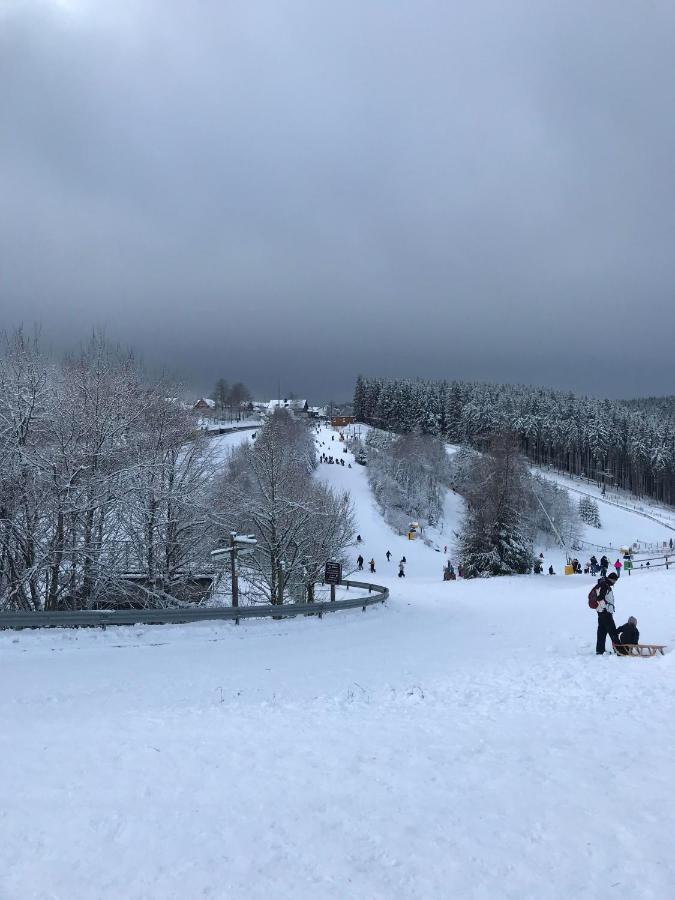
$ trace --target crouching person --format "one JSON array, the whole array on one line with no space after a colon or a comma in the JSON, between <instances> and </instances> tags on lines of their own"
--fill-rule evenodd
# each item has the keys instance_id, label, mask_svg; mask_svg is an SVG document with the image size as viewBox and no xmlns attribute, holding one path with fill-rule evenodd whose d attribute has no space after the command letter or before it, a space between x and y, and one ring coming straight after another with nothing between
<instances>
[{"instance_id":1,"label":"crouching person","mask_svg":"<svg viewBox=\"0 0 675 900\"><path fill-rule=\"evenodd\" d=\"M596 655L603 655L605 651L606 638L609 634L613 645L618 644L619 638L616 626L613 618L615 610L613 593L612 589L618 579L618 575L613 572L608 576L599 580L596 590L598 601L597 610L598 618L596 649Z\"/></svg>"},{"instance_id":2,"label":"crouching person","mask_svg":"<svg viewBox=\"0 0 675 900\"><path fill-rule=\"evenodd\" d=\"M619 640L616 649L618 653L625 655L627 651L622 649L622 645L634 645L639 643L639 631L637 627L637 621L635 617L631 616L626 623L617 629Z\"/></svg>"}]
</instances>

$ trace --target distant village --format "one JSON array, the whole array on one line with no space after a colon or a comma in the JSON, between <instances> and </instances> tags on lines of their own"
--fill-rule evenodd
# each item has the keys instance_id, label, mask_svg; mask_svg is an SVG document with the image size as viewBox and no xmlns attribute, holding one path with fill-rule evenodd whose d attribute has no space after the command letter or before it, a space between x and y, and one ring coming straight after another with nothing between
<instances>
[{"instance_id":1,"label":"distant village","mask_svg":"<svg viewBox=\"0 0 675 900\"><path fill-rule=\"evenodd\" d=\"M221 426L226 422L241 424L245 421L255 420L259 421L272 414L278 409L288 410L293 416L310 420L330 421L333 426L338 427L350 424L354 421L350 405L310 406L306 399L294 398L277 399L261 401L251 400L236 406L228 405L219 405L213 398L201 397L191 406L199 418L199 425L206 430Z\"/></svg>"}]
</instances>

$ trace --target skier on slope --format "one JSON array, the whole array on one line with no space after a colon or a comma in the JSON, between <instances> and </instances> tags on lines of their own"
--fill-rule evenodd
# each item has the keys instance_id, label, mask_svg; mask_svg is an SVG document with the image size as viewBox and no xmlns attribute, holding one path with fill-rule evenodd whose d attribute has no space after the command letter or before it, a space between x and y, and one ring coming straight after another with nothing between
<instances>
[{"instance_id":1,"label":"skier on slope","mask_svg":"<svg viewBox=\"0 0 675 900\"><path fill-rule=\"evenodd\" d=\"M387 561L389 562L391 558L392 553L388 550L385 555L386 555Z\"/></svg>"},{"instance_id":2,"label":"skier on slope","mask_svg":"<svg viewBox=\"0 0 675 900\"><path fill-rule=\"evenodd\" d=\"M598 600L597 611L598 618L596 648L596 655L603 655L605 651L606 638L609 633L613 645L619 644L619 637L613 616L615 611L613 588L619 576L615 573L611 573L606 577L601 578L596 587L596 595Z\"/></svg>"},{"instance_id":3,"label":"skier on slope","mask_svg":"<svg viewBox=\"0 0 675 900\"><path fill-rule=\"evenodd\" d=\"M374 558L371 558L369 565L371 574L375 574L375 563Z\"/></svg>"},{"instance_id":4,"label":"skier on slope","mask_svg":"<svg viewBox=\"0 0 675 900\"><path fill-rule=\"evenodd\" d=\"M362 555L357 556L357 565L359 570L363 570L363 567L364 559Z\"/></svg>"}]
</instances>

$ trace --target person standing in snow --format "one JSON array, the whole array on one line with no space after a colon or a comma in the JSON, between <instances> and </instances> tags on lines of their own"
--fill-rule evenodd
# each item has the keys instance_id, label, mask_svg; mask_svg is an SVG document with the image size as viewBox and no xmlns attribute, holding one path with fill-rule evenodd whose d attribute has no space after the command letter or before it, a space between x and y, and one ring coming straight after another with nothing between
<instances>
[{"instance_id":1,"label":"person standing in snow","mask_svg":"<svg viewBox=\"0 0 675 900\"><path fill-rule=\"evenodd\" d=\"M590 562L590 574L595 575L598 570L598 562L596 556L592 555Z\"/></svg>"},{"instance_id":2,"label":"person standing in snow","mask_svg":"<svg viewBox=\"0 0 675 900\"><path fill-rule=\"evenodd\" d=\"M363 570L363 567L364 559L362 555L357 556L357 565L359 570Z\"/></svg>"},{"instance_id":3,"label":"person standing in snow","mask_svg":"<svg viewBox=\"0 0 675 900\"><path fill-rule=\"evenodd\" d=\"M621 572L622 564L619 558L618 557L616 561L614 564L614 568L616 572L617 578L620 576Z\"/></svg>"},{"instance_id":4,"label":"person standing in snow","mask_svg":"<svg viewBox=\"0 0 675 900\"><path fill-rule=\"evenodd\" d=\"M605 651L606 638L609 633L613 645L619 644L619 637L613 616L615 611L614 598L612 589L619 577L616 573L610 573L608 576L599 580L595 590L598 601L597 612L598 619L596 649L596 655L603 655Z\"/></svg>"},{"instance_id":5,"label":"person standing in snow","mask_svg":"<svg viewBox=\"0 0 675 900\"><path fill-rule=\"evenodd\" d=\"M386 553L387 562L389 562L391 558L391 552L388 550Z\"/></svg>"},{"instance_id":6,"label":"person standing in snow","mask_svg":"<svg viewBox=\"0 0 675 900\"><path fill-rule=\"evenodd\" d=\"M375 574L375 563L374 558L371 558L370 563L369 561L369 566L371 574Z\"/></svg>"},{"instance_id":7,"label":"person standing in snow","mask_svg":"<svg viewBox=\"0 0 675 900\"><path fill-rule=\"evenodd\" d=\"M399 567L398 576L399 578L404 577L405 577L405 565L402 559L399 563Z\"/></svg>"},{"instance_id":8,"label":"person standing in snow","mask_svg":"<svg viewBox=\"0 0 675 900\"><path fill-rule=\"evenodd\" d=\"M606 555L602 555L600 562L600 572L601 578L605 578L607 574L607 570L609 566L608 559Z\"/></svg>"}]
</instances>

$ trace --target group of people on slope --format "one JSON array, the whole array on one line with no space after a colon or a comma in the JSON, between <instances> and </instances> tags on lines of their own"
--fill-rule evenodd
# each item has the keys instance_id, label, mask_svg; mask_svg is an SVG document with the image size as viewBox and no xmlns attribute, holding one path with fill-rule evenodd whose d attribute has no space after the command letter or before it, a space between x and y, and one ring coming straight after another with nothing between
<instances>
[{"instance_id":1,"label":"group of people on slope","mask_svg":"<svg viewBox=\"0 0 675 900\"><path fill-rule=\"evenodd\" d=\"M607 635L609 635L614 649L618 654L623 654L622 646L640 643L636 617L631 616L624 625L617 628L614 619L615 608L613 588L619 577L615 571L607 575L603 575L599 580L595 590L597 605L596 609L598 618L596 649L596 655L604 655Z\"/></svg>"},{"instance_id":2,"label":"group of people on slope","mask_svg":"<svg viewBox=\"0 0 675 900\"><path fill-rule=\"evenodd\" d=\"M464 574L464 570L461 563L458 564L457 571L455 574L455 569L451 561L448 558L446 566L443 569L443 580L452 581L456 580L456 577L463 578Z\"/></svg>"},{"instance_id":3,"label":"group of people on slope","mask_svg":"<svg viewBox=\"0 0 675 900\"><path fill-rule=\"evenodd\" d=\"M596 575L598 571L603 579L606 575L610 565L607 557L604 553L599 562L594 554L585 565L583 571L586 574ZM620 576L623 564L618 557L613 565L617 578ZM576 562L578 568L575 568L575 572L581 573L581 567L577 559L571 562ZM630 560L628 553L624 558Z\"/></svg>"},{"instance_id":4,"label":"group of people on slope","mask_svg":"<svg viewBox=\"0 0 675 900\"><path fill-rule=\"evenodd\" d=\"M405 567L407 563L407 558L403 555L399 563L398 577L405 577ZM364 557L359 553L357 560L357 567L359 571L363 571L364 561ZM370 573L375 574L376 570L374 558L370 558L369 564ZM388 549L385 555L388 563L390 562L392 555ZM357 542L361 543L362 539L359 534L357 537Z\"/></svg>"}]
</instances>

